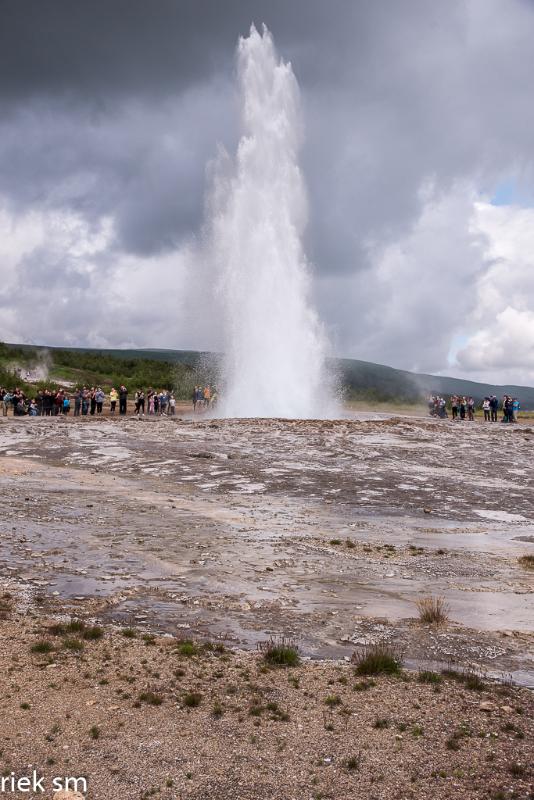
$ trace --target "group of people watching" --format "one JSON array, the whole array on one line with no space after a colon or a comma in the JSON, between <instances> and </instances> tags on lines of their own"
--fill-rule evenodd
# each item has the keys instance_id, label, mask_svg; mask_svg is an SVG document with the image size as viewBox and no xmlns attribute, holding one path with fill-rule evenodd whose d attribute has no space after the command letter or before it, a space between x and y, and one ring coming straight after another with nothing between
<instances>
[{"instance_id":1,"label":"group of people watching","mask_svg":"<svg viewBox=\"0 0 534 800\"><path fill-rule=\"evenodd\" d=\"M3 416L7 416L11 407L14 416L55 416L69 414L72 408L74 416L102 415L107 397L101 387L77 387L71 394L64 389L54 390L45 389L38 391L35 397L29 399L19 387L12 392L0 387L0 398ZM147 413L151 415L175 415L176 401L174 395L168 390L156 391L150 388L146 392L142 389L137 391L134 398L136 415L143 415ZM128 389L122 384L118 390L113 386L109 393L109 415L115 415L118 405L118 414L123 415L127 414Z\"/></svg>"},{"instance_id":2,"label":"group of people watching","mask_svg":"<svg viewBox=\"0 0 534 800\"><path fill-rule=\"evenodd\" d=\"M495 394L484 398L480 406L484 414L484 421L498 422L499 404L501 407L502 415L501 422L512 423L517 421L520 404L517 398L505 395L500 403ZM472 397L458 396L452 395L450 399L451 415L453 420L474 420L476 403ZM443 397L431 395L428 401L429 412L432 417L448 418L447 402Z\"/></svg>"},{"instance_id":3,"label":"group of people watching","mask_svg":"<svg viewBox=\"0 0 534 800\"><path fill-rule=\"evenodd\" d=\"M193 412L195 412L215 406L217 401L217 391L215 387L213 388L209 385L203 386L199 385L194 387L192 398Z\"/></svg>"}]
</instances>

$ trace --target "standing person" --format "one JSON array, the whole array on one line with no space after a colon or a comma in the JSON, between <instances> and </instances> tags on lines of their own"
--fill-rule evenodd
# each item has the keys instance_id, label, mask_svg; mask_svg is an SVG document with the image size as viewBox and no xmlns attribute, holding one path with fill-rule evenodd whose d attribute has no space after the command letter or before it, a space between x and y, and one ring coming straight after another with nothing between
<instances>
[{"instance_id":1,"label":"standing person","mask_svg":"<svg viewBox=\"0 0 534 800\"><path fill-rule=\"evenodd\" d=\"M504 411L506 422L511 423L513 422L513 402L511 396L505 396Z\"/></svg>"},{"instance_id":2,"label":"standing person","mask_svg":"<svg viewBox=\"0 0 534 800\"><path fill-rule=\"evenodd\" d=\"M138 396L139 409L138 413L144 416L145 414L145 395L144 390L140 389Z\"/></svg>"},{"instance_id":3,"label":"standing person","mask_svg":"<svg viewBox=\"0 0 534 800\"><path fill-rule=\"evenodd\" d=\"M482 404L482 408L484 413L484 421L490 421L490 399L489 397L485 397Z\"/></svg>"},{"instance_id":4,"label":"standing person","mask_svg":"<svg viewBox=\"0 0 534 800\"><path fill-rule=\"evenodd\" d=\"M82 415L85 416L88 414L89 409L90 397L90 393L87 387L84 387L82 393Z\"/></svg>"},{"instance_id":5,"label":"standing person","mask_svg":"<svg viewBox=\"0 0 534 800\"><path fill-rule=\"evenodd\" d=\"M469 421L474 421L475 416L475 402L473 398L469 397L467 401L468 417Z\"/></svg>"},{"instance_id":6,"label":"standing person","mask_svg":"<svg viewBox=\"0 0 534 800\"><path fill-rule=\"evenodd\" d=\"M90 398L90 414L92 417L95 413L96 409L96 391L95 387L91 387Z\"/></svg>"},{"instance_id":7,"label":"standing person","mask_svg":"<svg viewBox=\"0 0 534 800\"><path fill-rule=\"evenodd\" d=\"M497 422L498 412L498 398L493 394L490 398L490 410L491 422Z\"/></svg>"},{"instance_id":8,"label":"standing person","mask_svg":"<svg viewBox=\"0 0 534 800\"><path fill-rule=\"evenodd\" d=\"M195 385L193 390L192 397L193 412L197 411L196 410L197 399L198 393L198 387Z\"/></svg>"},{"instance_id":9,"label":"standing person","mask_svg":"<svg viewBox=\"0 0 534 800\"><path fill-rule=\"evenodd\" d=\"M457 419L458 415L458 397L456 396L452 396L451 399L451 404L452 418L453 420Z\"/></svg>"},{"instance_id":10,"label":"standing person","mask_svg":"<svg viewBox=\"0 0 534 800\"><path fill-rule=\"evenodd\" d=\"M115 414L116 406L119 396L117 391L113 386L110 391L110 414L113 415Z\"/></svg>"},{"instance_id":11,"label":"standing person","mask_svg":"<svg viewBox=\"0 0 534 800\"><path fill-rule=\"evenodd\" d=\"M128 391L124 385L121 385L119 391L119 411L120 415L125 415L127 411L127 401Z\"/></svg>"},{"instance_id":12,"label":"standing person","mask_svg":"<svg viewBox=\"0 0 534 800\"><path fill-rule=\"evenodd\" d=\"M67 393L65 393L63 399L62 414L67 415L70 411L70 398L69 398Z\"/></svg>"},{"instance_id":13,"label":"standing person","mask_svg":"<svg viewBox=\"0 0 534 800\"><path fill-rule=\"evenodd\" d=\"M154 408L154 412L157 416L159 413L159 402L160 400L159 395L157 391L155 391L153 397Z\"/></svg>"},{"instance_id":14,"label":"standing person","mask_svg":"<svg viewBox=\"0 0 534 800\"><path fill-rule=\"evenodd\" d=\"M75 400L74 407L74 416L79 416L81 409L82 397L83 391L78 387L76 388L74 399Z\"/></svg>"},{"instance_id":15,"label":"standing person","mask_svg":"<svg viewBox=\"0 0 534 800\"><path fill-rule=\"evenodd\" d=\"M513 398L512 401L512 418L513 422L518 422L518 412L520 409L520 404L517 398Z\"/></svg>"},{"instance_id":16,"label":"standing person","mask_svg":"<svg viewBox=\"0 0 534 800\"><path fill-rule=\"evenodd\" d=\"M42 405L42 414L45 416L50 416L51 412L52 404L52 399L50 391L47 389L43 392Z\"/></svg>"},{"instance_id":17,"label":"standing person","mask_svg":"<svg viewBox=\"0 0 534 800\"><path fill-rule=\"evenodd\" d=\"M460 401L460 418L461 420L465 420L466 416L467 403L465 397L462 397Z\"/></svg>"},{"instance_id":18,"label":"standing person","mask_svg":"<svg viewBox=\"0 0 534 800\"><path fill-rule=\"evenodd\" d=\"M211 389L209 385L208 385L204 387L203 395L204 405L207 409L209 407L211 399Z\"/></svg>"},{"instance_id":19,"label":"standing person","mask_svg":"<svg viewBox=\"0 0 534 800\"><path fill-rule=\"evenodd\" d=\"M19 394L19 390L17 387L13 393L11 397L11 401L13 408L13 416L17 416L18 414L18 409L20 398Z\"/></svg>"},{"instance_id":20,"label":"standing person","mask_svg":"<svg viewBox=\"0 0 534 800\"><path fill-rule=\"evenodd\" d=\"M148 395L148 414L153 416L154 412L154 394L153 390L149 390Z\"/></svg>"},{"instance_id":21,"label":"standing person","mask_svg":"<svg viewBox=\"0 0 534 800\"><path fill-rule=\"evenodd\" d=\"M139 416L139 391L136 391L134 397L134 413Z\"/></svg>"},{"instance_id":22,"label":"standing person","mask_svg":"<svg viewBox=\"0 0 534 800\"><path fill-rule=\"evenodd\" d=\"M169 400L169 405L170 413L171 415L175 415L176 404L176 400L173 394L171 393Z\"/></svg>"},{"instance_id":23,"label":"standing person","mask_svg":"<svg viewBox=\"0 0 534 800\"><path fill-rule=\"evenodd\" d=\"M53 396L53 416L57 416L62 413L63 403L63 395L60 389Z\"/></svg>"},{"instance_id":24,"label":"standing person","mask_svg":"<svg viewBox=\"0 0 534 800\"><path fill-rule=\"evenodd\" d=\"M8 409L12 402L12 394L7 390L5 390L2 400L3 417L8 417Z\"/></svg>"},{"instance_id":25,"label":"standing person","mask_svg":"<svg viewBox=\"0 0 534 800\"><path fill-rule=\"evenodd\" d=\"M101 387L98 387L95 393L95 397L96 407L97 414L101 414L103 410L103 405L105 398L105 394Z\"/></svg>"},{"instance_id":26,"label":"standing person","mask_svg":"<svg viewBox=\"0 0 534 800\"><path fill-rule=\"evenodd\" d=\"M160 394L159 402L160 410L160 414L162 415L166 415L167 404L168 400L167 394L164 390Z\"/></svg>"}]
</instances>

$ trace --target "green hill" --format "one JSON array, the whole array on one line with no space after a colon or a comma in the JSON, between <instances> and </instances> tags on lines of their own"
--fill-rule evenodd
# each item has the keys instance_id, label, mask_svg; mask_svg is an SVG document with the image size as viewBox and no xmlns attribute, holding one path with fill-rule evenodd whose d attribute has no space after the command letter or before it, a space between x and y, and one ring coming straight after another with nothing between
<instances>
[{"instance_id":1,"label":"green hill","mask_svg":"<svg viewBox=\"0 0 534 800\"><path fill-rule=\"evenodd\" d=\"M63 348L7 344L0 344L0 386L23 385L27 390L36 385L100 385L105 389L124 383L131 392L140 387L173 388L178 399L189 398L195 382L217 383L221 355L194 351L162 349L119 349ZM534 409L534 388L512 385L494 385L454 378L414 373L364 361L349 359L330 359L330 366L338 379L346 399L380 402L418 403L429 394L437 394L447 397L453 394L472 396L478 403L485 395L496 394L500 399L505 393L518 397L524 410Z\"/></svg>"}]
</instances>

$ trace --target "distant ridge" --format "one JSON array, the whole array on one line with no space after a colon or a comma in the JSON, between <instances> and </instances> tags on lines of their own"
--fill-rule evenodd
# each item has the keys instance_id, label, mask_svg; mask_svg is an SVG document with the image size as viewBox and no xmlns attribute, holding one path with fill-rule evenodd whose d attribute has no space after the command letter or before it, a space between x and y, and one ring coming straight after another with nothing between
<instances>
[{"instance_id":1,"label":"distant ridge","mask_svg":"<svg viewBox=\"0 0 534 800\"><path fill-rule=\"evenodd\" d=\"M478 402L488 395L495 394L500 398L506 393L519 399L523 410L534 410L534 387L507 384L503 385L484 383L444 376L416 373L370 362L353 359L329 359L329 365L338 377L347 399L359 399L377 402L390 402L417 403L430 394L449 396L453 394L471 396ZM75 352L114 357L120 359L144 359L180 365L192 369L206 364L220 361L221 354L197 351L156 348L129 349L105 348L55 347L7 344L5 350L48 351L53 356L54 351Z\"/></svg>"}]
</instances>

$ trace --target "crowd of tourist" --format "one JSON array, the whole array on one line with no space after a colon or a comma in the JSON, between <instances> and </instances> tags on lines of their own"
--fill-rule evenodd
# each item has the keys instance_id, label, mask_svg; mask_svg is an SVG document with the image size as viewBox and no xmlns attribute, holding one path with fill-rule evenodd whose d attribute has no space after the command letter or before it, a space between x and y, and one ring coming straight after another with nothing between
<instances>
[{"instance_id":1,"label":"crowd of tourist","mask_svg":"<svg viewBox=\"0 0 534 800\"><path fill-rule=\"evenodd\" d=\"M500 403L495 394L484 398L480 407L484 416L484 421L497 422L500 408L502 412L501 422L510 423L517 423L520 404L517 398L505 395ZM452 395L450 399L451 416L453 420L474 420L476 403L472 397L458 396ZM443 397L431 395L428 401L429 412L432 417L448 418L447 402Z\"/></svg>"},{"instance_id":2,"label":"crowd of tourist","mask_svg":"<svg viewBox=\"0 0 534 800\"><path fill-rule=\"evenodd\" d=\"M213 391L211 386L207 385L203 387L200 384L194 387L192 395L192 403L194 412L209 408L215 406L217 402L217 391L214 387Z\"/></svg>"},{"instance_id":3,"label":"crowd of tourist","mask_svg":"<svg viewBox=\"0 0 534 800\"><path fill-rule=\"evenodd\" d=\"M74 416L101 415L109 399L109 414L112 416L116 414L126 415L128 406L128 389L122 384L118 389L112 387L108 395L99 387L77 387L72 393L64 389L54 390L44 389L38 391L34 397L27 397L19 387L11 391L0 386L0 400L3 416L7 416L10 408L14 416L55 416L69 414L72 410ZM156 391L151 388L136 391L134 397L134 413L138 415L175 415L176 401L173 393L167 390Z\"/></svg>"},{"instance_id":4,"label":"crowd of tourist","mask_svg":"<svg viewBox=\"0 0 534 800\"><path fill-rule=\"evenodd\" d=\"M0 404L4 418L10 410L14 416L54 416L70 414L71 410L74 416L100 416L109 403L109 415L126 415L128 408L128 389L121 384L118 389L112 387L108 395L99 387L78 387L71 392L64 389L55 390L47 389L39 390L34 397L28 397L19 387L11 391L0 386ZM133 396L133 413L138 416L151 415L167 416L176 414L176 399L170 390L138 389ZM447 407L450 406L452 420L475 420L476 404L472 397L460 396L451 396L448 401L441 396L433 395L428 398L428 407L431 417L449 418ZM495 394L484 398L480 406L484 421L497 422L501 411L501 422L517 423L520 404L517 398L505 394L500 403ZM217 404L217 395L216 387L196 385L191 396L193 413L203 412Z\"/></svg>"},{"instance_id":5,"label":"crowd of tourist","mask_svg":"<svg viewBox=\"0 0 534 800\"><path fill-rule=\"evenodd\" d=\"M126 415L128 408L128 389L122 384L119 388L112 387L107 396L101 387L78 387L71 392L64 389L54 390L44 389L38 391L34 397L29 397L19 388L10 391L0 386L0 401L3 416L7 416L11 409L13 416L54 416L70 414L72 409L73 416L101 416L109 401L109 415ZM133 413L139 416L150 415L171 416L176 414L176 400L174 394L167 390L141 389L136 391L133 397L134 408ZM214 406L217 400L217 391L209 385L203 386L195 386L192 397L193 411L200 412Z\"/></svg>"}]
</instances>

